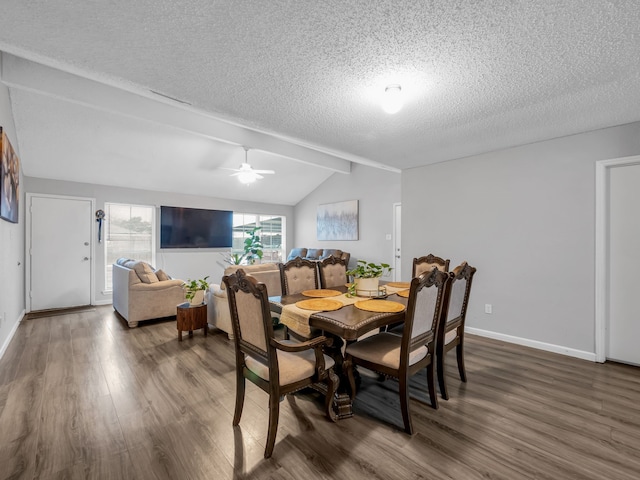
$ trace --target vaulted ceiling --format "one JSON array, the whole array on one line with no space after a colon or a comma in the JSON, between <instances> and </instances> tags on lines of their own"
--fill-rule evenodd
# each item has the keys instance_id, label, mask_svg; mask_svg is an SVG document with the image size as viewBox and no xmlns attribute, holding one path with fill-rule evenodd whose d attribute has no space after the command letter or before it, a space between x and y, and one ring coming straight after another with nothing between
<instances>
[{"instance_id":1,"label":"vaulted ceiling","mask_svg":"<svg viewBox=\"0 0 640 480\"><path fill-rule=\"evenodd\" d=\"M294 205L331 175L348 173L352 161L395 171L556 137L640 120L640 11L637 0L552 0L506 1L434 0L421 2L389 0L269 0L173 0L99 1L3 0L0 16L0 49L4 54L2 81L9 86L21 158L25 175ZM244 161L243 145L250 147L249 162L256 168L277 171L255 184L241 187L222 167L236 167ZM401 111L391 116L380 109L380 97L388 84L401 84L405 103Z\"/></svg>"}]
</instances>

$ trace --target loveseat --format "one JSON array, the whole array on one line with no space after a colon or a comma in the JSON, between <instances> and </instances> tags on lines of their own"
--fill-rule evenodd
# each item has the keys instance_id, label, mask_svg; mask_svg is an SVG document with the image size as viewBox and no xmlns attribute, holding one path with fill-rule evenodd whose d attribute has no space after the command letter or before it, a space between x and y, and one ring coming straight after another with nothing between
<instances>
[{"instance_id":1,"label":"loveseat","mask_svg":"<svg viewBox=\"0 0 640 480\"><path fill-rule=\"evenodd\" d=\"M166 317L175 316L177 311L177 305L185 301L185 292L182 286L183 281L178 279L172 279L161 270L154 270L148 263L129 259L121 258L113 265L113 307L128 323L131 328L137 327L140 321Z\"/></svg>"},{"instance_id":2,"label":"loveseat","mask_svg":"<svg viewBox=\"0 0 640 480\"><path fill-rule=\"evenodd\" d=\"M290 252L287 258L287 261L295 259L297 257L310 260L322 260L331 256L338 257L336 258L344 259L348 268L350 257L350 253L337 249L327 249L293 248Z\"/></svg>"},{"instance_id":3,"label":"loveseat","mask_svg":"<svg viewBox=\"0 0 640 480\"><path fill-rule=\"evenodd\" d=\"M233 338L233 333L227 295L224 285L216 284L211 284L205 296L207 305L208 323L225 332L231 340ZM264 263L266 264L248 265L234 265L227 267L224 271L224 275L230 275L234 273L239 269L243 269L245 273L251 275L266 285L269 296L274 296L281 295L281 285L279 265L276 263Z\"/></svg>"}]
</instances>

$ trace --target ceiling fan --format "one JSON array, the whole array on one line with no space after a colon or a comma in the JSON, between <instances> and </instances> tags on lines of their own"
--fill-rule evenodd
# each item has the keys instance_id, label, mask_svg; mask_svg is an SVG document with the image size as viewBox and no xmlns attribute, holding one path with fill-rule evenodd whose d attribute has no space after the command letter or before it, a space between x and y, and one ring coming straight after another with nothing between
<instances>
[{"instance_id":1,"label":"ceiling fan","mask_svg":"<svg viewBox=\"0 0 640 480\"><path fill-rule=\"evenodd\" d=\"M223 167L220 168L237 172L230 175L233 176L238 176L239 181L244 184L249 184L254 182L258 179L265 178L261 175L270 174L275 174L275 170L254 170L248 162L248 154L249 148L243 146L245 153L245 162L241 164L239 169L235 169Z\"/></svg>"}]
</instances>

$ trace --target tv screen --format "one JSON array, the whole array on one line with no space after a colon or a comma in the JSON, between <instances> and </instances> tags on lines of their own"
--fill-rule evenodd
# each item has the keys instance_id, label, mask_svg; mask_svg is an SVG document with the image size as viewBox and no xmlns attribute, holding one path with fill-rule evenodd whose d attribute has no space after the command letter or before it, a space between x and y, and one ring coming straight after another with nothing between
<instances>
[{"instance_id":1,"label":"tv screen","mask_svg":"<svg viewBox=\"0 0 640 480\"><path fill-rule=\"evenodd\" d=\"M232 247L233 212L229 211L214 210L161 206L160 248L227 248Z\"/></svg>"}]
</instances>

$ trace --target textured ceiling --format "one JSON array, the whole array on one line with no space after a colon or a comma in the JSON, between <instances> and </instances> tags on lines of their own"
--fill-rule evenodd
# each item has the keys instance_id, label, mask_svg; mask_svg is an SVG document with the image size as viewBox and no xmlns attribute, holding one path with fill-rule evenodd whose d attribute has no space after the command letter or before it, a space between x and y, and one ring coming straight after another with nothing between
<instances>
[{"instance_id":1,"label":"textured ceiling","mask_svg":"<svg viewBox=\"0 0 640 480\"><path fill-rule=\"evenodd\" d=\"M640 120L640 10L638 1L574 0L483 1L461 0L402 1L201 0L181 1L171 0L99 1L3 0L0 18L0 50L150 97L150 90L190 103L190 108L351 161L392 166L402 169L570 134ZM400 83L407 103L399 113L390 117L379 108L379 96L387 84ZM20 121L22 107L36 109L41 96L24 91L14 106L19 137L26 134L28 114ZM87 122L80 113L76 121Z\"/></svg>"}]
</instances>

